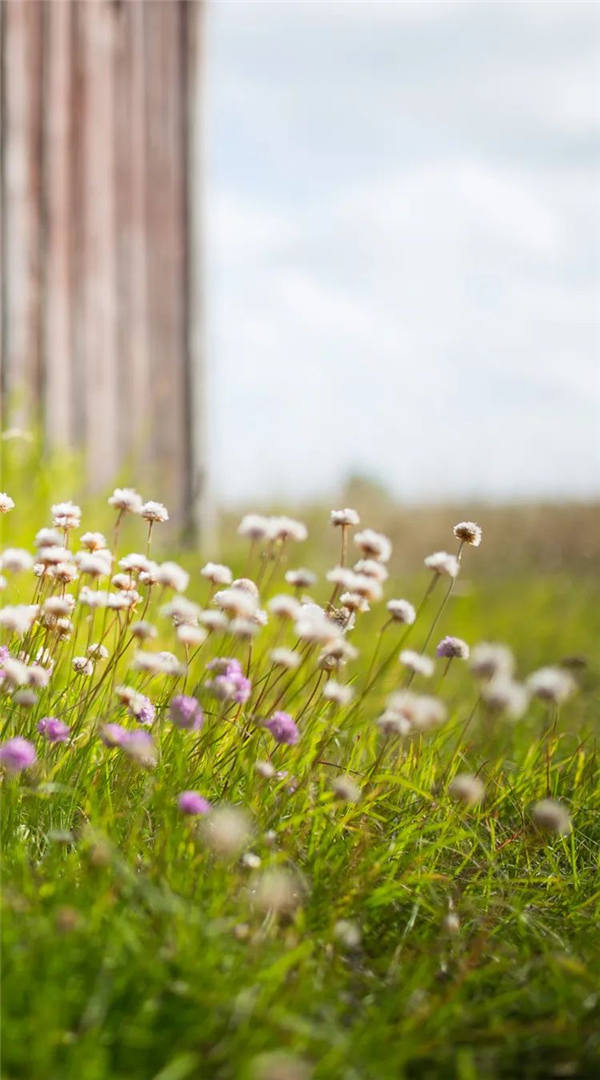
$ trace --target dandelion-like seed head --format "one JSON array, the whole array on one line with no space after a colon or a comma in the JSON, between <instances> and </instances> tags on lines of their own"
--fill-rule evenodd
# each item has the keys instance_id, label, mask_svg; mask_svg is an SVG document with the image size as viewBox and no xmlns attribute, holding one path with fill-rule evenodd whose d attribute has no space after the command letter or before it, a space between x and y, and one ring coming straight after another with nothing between
<instances>
[{"instance_id":1,"label":"dandelion-like seed head","mask_svg":"<svg viewBox=\"0 0 600 1080\"><path fill-rule=\"evenodd\" d=\"M467 543L477 548L481 543L482 537L482 530L479 525L471 521L465 521L457 523L453 528L454 536L462 543Z\"/></svg>"}]
</instances>

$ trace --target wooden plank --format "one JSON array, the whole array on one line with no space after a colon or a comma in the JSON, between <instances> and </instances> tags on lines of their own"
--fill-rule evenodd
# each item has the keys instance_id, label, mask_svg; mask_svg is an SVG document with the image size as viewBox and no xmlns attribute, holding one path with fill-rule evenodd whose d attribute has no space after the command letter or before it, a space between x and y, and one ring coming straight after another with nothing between
<instances>
[{"instance_id":1,"label":"wooden plank","mask_svg":"<svg viewBox=\"0 0 600 1080\"><path fill-rule=\"evenodd\" d=\"M116 109L115 117L116 159L118 380L119 390L118 435L120 460L135 474L140 464L147 460L151 437L150 414L150 387L146 267L147 253L146 218L146 76L144 64L144 16L142 3L127 3L118 8L115 79Z\"/></svg>"},{"instance_id":2,"label":"wooden plank","mask_svg":"<svg viewBox=\"0 0 600 1080\"><path fill-rule=\"evenodd\" d=\"M40 249L41 225L40 168L41 108L41 10L38 2L22 3L17 0L7 0L3 5L2 37L4 98L3 103L3 253L4 257L3 304L3 350L4 390L15 407L10 416L10 423L27 424L36 418L40 391Z\"/></svg>"},{"instance_id":3,"label":"wooden plank","mask_svg":"<svg viewBox=\"0 0 600 1080\"><path fill-rule=\"evenodd\" d=\"M45 211L44 217L43 326L42 352L44 376L44 427L49 448L71 445L73 437L72 413L71 338L71 286L69 238L72 214L69 149L72 136L71 117L71 3L59 1L43 6L44 24L43 192Z\"/></svg>"},{"instance_id":4,"label":"wooden plank","mask_svg":"<svg viewBox=\"0 0 600 1080\"><path fill-rule=\"evenodd\" d=\"M183 84L181 68L182 24L181 3L144 3L147 104L147 195L149 332L152 398L151 419L153 443L151 456L158 498L164 497L174 515L181 521L185 504L187 427L185 347L185 294L184 133Z\"/></svg>"},{"instance_id":5,"label":"wooden plank","mask_svg":"<svg viewBox=\"0 0 600 1080\"><path fill-rule=\"evenodd\" d=\"M118 387L116 353L116 277L114 119L114 7L110 0L89 0L78 6L83 83L82 158L82 198L81 241L83 264L81 300L82 312L81 354L74 359L85 371L84 402L85 429L84 433L88 475L92 488L101 488L114 479L118 461L117 444Z\"/></svg>"}]
</instances>

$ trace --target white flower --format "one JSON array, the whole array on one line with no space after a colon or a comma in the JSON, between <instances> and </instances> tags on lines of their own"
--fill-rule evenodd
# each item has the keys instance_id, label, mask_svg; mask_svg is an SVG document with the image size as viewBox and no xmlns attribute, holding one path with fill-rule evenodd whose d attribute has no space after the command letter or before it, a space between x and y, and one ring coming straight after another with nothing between
<instances>
[{"instance_id":1,"label":"white flower","mask_svg":"<svg viewBox=\"0 0 600 1080\"><path fill-rule=\"evenodd\" d=\"M381 563L373 559L362 559L357 561L353 569L355 573L368 577L373 578L381 584L386 581L389 575L385 566Z\"/></svg>"},{"instance_id":2,"label":"white flower","mask_svg":"<svg viewBox=\"0 0 600 1080\"><path fill-rule=\"evenodd\" d=\"M57 545L53 545L48 547L43 547L38 551L37 558L38 562L45 566L55 565L71 561L74 557L72 553L68 549L63 546Z\"/></svg>"},{"instance_id":3,"label":"white flower","mask_svg":"<svg viewBox=\"0 0 600 1080\"><path fill-rule=\"evenodd\" d=\"M392 551L392 545L389 538L370 529L366 529L360 533L357 533L354 538L355 542L361 549L365 555L378 561L383 562L388 562Z\"/></svg>"},{"instance_id":4,"label":"white flower","mask_svg":"<svg viewBox=\"0 0 600 1080\"><path fill-rule=\"evenodd\" d=\"M265 871L261 874L256 885L254 896L255 904L260 910L278 915L290 914L302 903L302 889L298 878L289 871L281 868L274 868Z\"/></svg>"},{"instance_id":5,"label":"white flower","mask_svg":"<svg viewBox=\"0 0 600 1080\"><path fill-rule=\"evenodd\" d=\"M114 588L120 591L129 591L135 589L135 583L133 579L129 574L121 573L117 573L111 578L111 583Z\"/></svg>"},{"instance_id":6,"label":"white flower","mask_svg":"<svg viewBox=\"0 0 600 1080\"><path fill-rule=\"evenodd\" d=\"M68 616L73 612L76 602L75 597L70 594L66 594L60 597L56 596L49 597L43 604L43 609L44 613L54 616Z\"/></svg>"},{"instance_id":7,"label":"white flower","mask_svg":"<svg viewBox=\"0 0 600 1080\"><path fill-rule=\"evenodd\" d=\"M108 649L101 643L92 643L87 649L87 653L89 657L95 660L100 660L107 659L109 655Z\"/></svg>"},{"instance_id":8,"label":"white flower","mask_svg":"<svg viewBox=\"0 0 600 1080\"><path fill-rule=\"evenodd\" d=\"M215 853L223 857L230 857L238 854L245 844L249 841L252 834L250 819L244 810L232 806L222 805L214 808L203 818L202 829L204 840Z\"/></svg>"},{"instance_id":9,"label":"white flower","mask_svg":"<svg viewBox=\"0 0 600 1080\"><path fill-rule=\"evenodd\" d=\"M331 644L337 641L341 635L339 626L327 617L321 608L315 604L302 605L295 624L295 631L296 635L307 642L325 645Z\"/></svg>"},{"instance_id":10,"label":"white flower","mask_svg":"<svg viewBox=\"0 0 600 1080\"><path fill-rule=\"evenodd\" d=\"M31 569L33 562L32 556L25 549L7 548L2 554L0 561L0 565L2 569L9 572L16 573Z\"/></svg>"},{"instance_id":11,"label":"white flower","mask_svg":"<svg viewBox=\"0 0 600 1080\"><path fill-rule=\"evenodd\" d=\"M386 735L394 735L407 736L411 730L411 723L407 716L393 710L387 710L377 719L377 724L381 731Z\"/></svg>"},{"instance_id":12,"label":"white flower","mask_svg":"<svg viewBox=\"0 0 600 1080\"><path fill-rule=\"evenodd\" d=\"M213 598L213 602L222 610L233 616L248 618L254 614L258 605L255 597L245 590L240 588L236 588L232 587L218 591Z\"/></svg>"},{"instance_id":13,"label":"white flower","mask_svg":"<svg viewBox=\"0 0 600 1080\"><path fill-rule=\"evenodd\" d=\"M439 699L429 695L420 695L407 690L403 690L389 696L387 703L387 713L395 714L405 718L413 729L425 731L444 722L448 713L443 702Z\"/></svg>"},{"instance_id":14,"label":"white flower","mask_svg":"<svg viewBox=\"0 0 600 1080\"><path fill-rule=\"evenodd\" d=\"M512 675L514 670L514 658L512 652L506 645L486 642L482 642L475 646L472 651L469 668L476 677L484 679L492 679L498 677L509 679Z\"/></svg>"},{"instance_id":15,"label":"white flower","mask_svg":"<svg viewBox=\"0 0 600 1080\"><path fill-rule=\"evenodd\" d=\"M163 523L169 520L168 510L162 503L150 500L143 504L139 512L144 519L151 523Z\"/></svg>"},{"instance_id":16,"label":"white flower","mask_svg":"<svg viewBox=\"0 0 600 1080\"><path fill-rule=\"evenodd\" d=\"M334 527L339 526L358 526L360 523L360 518L358 513L355 509L348 508L336 510L330 511L330 519L331 523Z\"/></svg>"},{"instance_id":17,"label":"white flower","mask_svg":"<svg viewBox=\"0 0 600 1080\"><path fill-rule=\"evenodd\" d=\"M201 576L205 577L215 585L230 585L232 581L232 573L229 567L211 562L208 562L200 571Z\"/></svg>"},{"instance_id":18,"label":"white flower","mask_svg":"<svg viewBox=\"0 0 600 1080\"><path fill-rule=\"evenodd\" d=\"M75 560L79 568L81 574L96 578L109 575L111 571L111 564L104 558L95 553L79 552L75 556Z\"/></svg>"},{"instance_id":19,"label":"white flower","mask_svg":"<svg viewBox=\"0 0 600 1080\"><path fill-rule=\"evenodd\" d=\"M38 605L22 605L6 606L0 610L0 625L10 632L23 636L29 631L38 614L39 609Z\"/></svg>"},{"instance_id":20,"label":"white flower","mask_svg":"<svg viewBox=\"0 0 600 1080\"><path fill-rule=\"evenodd\" d=\"M463 521L453 527L454 536L463 543L467 543L476 547L480 545L482 538L482 531L479 525L470 521Z\"/></svg>"},{"instance_id":21,"label":"white flower","mask_svg":"<svg viewBox=\"0 0 600 1080\"><path fill-rule=\"evenodd\" d=\"M259 626L253 619L249 619L242 617L234 617L229 624L229 632L235 636L244 639L251 639L259 632Z\"/></svg>"},{"instance_id":22,"label":"white flower","mask_svg":"<svg viewBox=\"0 0 600 1080\"><path fill-rule=\"evenodd\" d=\"M126 488L116 488L108 500L109 504L122 513L127 512L135 514L140 514L142 510L142 498L135 490Z\"/></svg>"},{"instance_id":23,"label":"white flower","mask_svg":"<svg viewBox=\"0 0 600 1080\"><path fill-rule=\"evenodd\" d=\"M245 868L253 870L260 868L262 860L256 853L249 852L242 855L241 859L241 863Z\"/></svg>"},{"instance_id":24,"label":"white flower","mask_svg":"<svg viewBox=\"0 0 600 1080\"><path fill-rule=\"evenodd\" d=\"M293 619L297 618L301 610L301 606L298 600L294 597L282 594L274 597L269 601L267 606L272 614L283 619Z\"/></svg>"},{"instance_id":25,"label":"white flower","mask_svg":"<svg viewBox=\"0 0 600 1080\"><path fill-rule=\"evenodd\" d=\"M462 773L455 776L450 783L448 789L452 798L470 807L479 803L483 800L485 793L485 788L483 783L480 778L472 774Z\"/></svg>"},{"instance_id":26,"label":"white flower","mask_svg":"<svg viewBox=\"0 0 600 1080\"><path fill-rule=\"evenodd\" d=\"M62 546L63 542L63 539L61 535L56 529L50 528L42 528L37 532L35 539L35 544L36 548L49 548L53 546Z\"/></svg>"},{"instance_id":27,"label":"white flower","mask_svg":"<svg viewBox=\"0 0 600 1080\"><path fill-rule=\"evenodd\" d=\"M51 671L37 663L34 663L29 667L27 677L28 685L39 689L43 689L47 687L51 676Z\"/></svg>"},{"instance_id":28,"label":"white flower","mask_svg":"<svg viewBox=\"0 0 600 1080\"><path fill-rule=\"evenodd\" d=\"M349 613L360 612L366 612L370 610L370 606L368 600L359 593L347 591L341 594L340 599L340 603L342 606L342 610L346 608Z\"/></svg>"},{"instance_id":29,"label":"white flower","mask_svg":"<svg viewBox=\"0 0 600 1080\"><path fill-rule=\"evenodd\" d=\"M302 541L306 540L308 533L306 526L302 523L294 519L284 516L277 516L269 519L269 539L284 541L288 539L295 541Z\"/></svg>"},{"instance_id":30,"label":"white flower","mask_svg":"<svg viewBox=\"0 0 600 1080\"><path fill-rule=\"evenodd\" d=\"M157 582L163 586L170 588L179 593L184 592L188 585L189 581L189 574L184 569L174 562L167 561L159 565L157 575Z\"/></svg>"},{"instance_id":31,"label":"white flower","mask_svg":"<svg viewBox=\"0 0 600 1080\"><path fill-rule=\"evenodd\" d=\"M296 652L288 648L280 647L272 650L270 654L270 659L273 664L288 670L292 670L298 667L301 661L300 655Z\"/></svg>"},{"instance_id":32,"label":"white flower","mask_svg":"<svg viewBox=\"0 0 600 1080\"><path fill-rule=\"evenodd\" d=\"M569 673L559 668L553 667L544 667L533 673L527 680L528 689L532 695L546 701L561 704L575 691L576 685Z\"/></svg>"},{"instance_id":33,"label":"white flower","mask_svg":"<svg viewBox=\"0 0 600 1080\"><path fill-rule=\"evenodd\" d=\"M355 922L344 919L340 919L335 923L333 931L334 937L342 947L350 951L358 949L361 943L361 932L359 927Z\"/></svg>"},{"instance_id":34,"label":"white flower","mask_svg":"<svg viewBox=\"0 0 600 1080\"><path fill-rule=\"evenodd\" d=\"M99 532L92 532L88 531L80 537L80 544L88 550L93 552L99 549L107 549L107 542L103 534Z\"/></svg>"},{"instance_id":35,"label":"white flower","mask_svg":"<svg viewBox=\"0 0 600 1080\"><path fill-rule=\"evenodd\" d=\"M347 705L352 699L354 695L354 691L351 686L338 683L335 679L330 679L324 684L322 693L324 698L332 702L340 707Z\"/></svg>"},{"instance_id":36,"label":"white flower","mask_svg":"<svg viewBox=\"0 0 600 1080\"><path fill-rule=\"evenodd\" d=\"M317 582L317 575L305 568L291 569L285 573L285 578L286 582L295 588L310 588Z\"/></svg>"},{"instance_id":37,"label":"white flower","mask_svg":"<svg viewBox=\"0 0 600 1080\"><path fill-rule=\"evenodd\" d=\"M564 835L568 834L572 828L569 814L564 805L553 799L547 798L538 802L532 807L531 814L536 825L544 831Z\"/></svg>"},{"instance_id":38,"label":"white flower","mask_svg":"<svg viewBox=\"0 0 600 1080\"><path fill-rule=\"evenodd\" d=\"M481 697L491 711L505 713L511 719L519 719L524 713L528 704L529 696L526 688L513 680L502 675L498 675L486 682L481 689Z\"/></svg>"},{"instance_id":39,"label":"white flower","mask_svg":"<svg viewBox=\"0 0 600 1080\"><path fill-rule=\"evenodd\" d=\"M434 662L428 657L420 654L413 650L406 649L401 651L399 657L400 663L413 672L427 678L433 674L434 668Z\"/></svg>"},{"instance_id":40,"label":"white flower","mask_svg":"<svg viewBox=\"0 0 600 1080\"><path fill-rule=\"evenodd\" d=\"M246 536L254 541L266 538L269 534L269 519L261 515L250 513L243 517L238 527L238 534L242 536Z\"/></svg>"},{"instance_id":41,"label":"white flower","mask_svg":"<svg viewBox=\"0 0 600 1080\"><path fill-rule=\"evenodd\" d=\"M259 761L261 760L255 762L254 769L262 777L266 779L272 779L275 775L276 770L270 762L266 761Z\"/></svg>"},{"instance_id":42,"label":"white flower","mask_svg":"<svg viewBox=\"0 0 600 1080\"><path fill-rule=\"evenodd\" d=\"M2 514L7 513L14 509L15 505L14 501L8 494L4 492L0 492L0 513Z\"/></svg>"},{"instance_id":43,"label":"white flower","mask_svg":"<svg viewBox=\"0 0 600 1080\"><path fill-rule=\"evenodd\" d=\"M156 564L145 555L138 553L130 553L121 558L118 565L125 573L139 573L143 571L148 572L156 569Z\"/></svg>"},{"instance_id":44,"label":"white flower","mask_svg":"<svg viewBox=\"0 0 600 1080\"><path fill-rule=\"evenodd\" d=\"M94 671L94 664L92 660L84 656L77 657L74 657L72 664L74 671L78 674L82 676L88 677L92 675Z\"/></svg>"},{"instance_id":45,"label":"white flower","mask_svg":"<svg viewBox=\"0 0 600 1080\"><path fill-rule=\"evenodd\" d=\"M51 508L54 526L67 530L79 527L81 519L81 508L71 501L67 501L60 503L54 504Z\"/></svg>"},{"instance_id":46,"label":"white flower","mask_svg":"<svg viewBox=\"0 0 600 1080\"><path fill-rule=\"evenodd\" d=\"M151 653L138 650L134 658L132 665L132 669L148 672L154 674L165 674L174 676L178 676L185 673L185 668L173 654L167 652Z\"/></svg>"},{"instance_id":47,"label":"white flower","mask_svg":"<svg viewBox=\"0 0 600 1080\"><path fill-rule=\"evenodd\" d=\"M411 625L415 622L416 616L416 612L414 606L404 599L392 599L387 603L386 607L392 619L402 624Z\"/></svg>"},{"instance_id":48,"label":"white flower","mask_svg":"<svg viewBox=\"0 0 600 1080\"><path fill-rule=\"evenodd\" d=\"M460 565L456 556L446 552L440 551L427 556L424 560L425 566L433 571L438 575L445 574L452 578L456 578L459 572Z\"/></svg>"},{"instance_id":49,"label":"white flower","mask_svg":"<svg viewBox=\"0 0 600 1080\"><path fill-rule=\"evenodd\" d=\"M214 631L223 630L229 624L226 615L220 611L201 611L198 616L199 622L206 627L209 632Z\"/></svg>"},{"instance_id":50,"label":"white flower","mask_svg":"<svg viewBox=\"0 0 600 1080\"><path fill-rule=\"evenodd\" d=\"M208 633L205 628L184 623L177 627L176 634L179 641L186 646L199 646L206 640Z\"/></svg>"},{"instance_id":51,"label":"white flower","mask_svg":"<svg viewBox=\"0 0 600 1080\"><path fill-rule=\"evenodd\" d=\"M79 575L76 566L70 562L63 562L58 564L53 568L52 575L55 579L60 581L64 584L76 581Z\"/></svg>"},{"instance_id":52,"label":"white flower","mask_svg":"<svg viewBox=\"0 0 600 1080\"><path fill-rule=\"evenodd\" d=\"M237 589L241 589L247 592L257 600L259 597L259 591L255 582L248 578L237 578L232 583L232 588Z\"/></svg>"},{"instance_id":53,"label":"white flower","mask_svg":"<svg viewBox=\"0 0 600 1080\"><path fill-rule=\"evenodd\" d=\"M132 636L140 640L144 640L156 638L158 633L156 627L149 622L144 620L140 620L132 624L130 628L130 632Z\"/></svg>"},{"instance_id":54,"label":"white flower","mask_svg":"<svg viewBox=\"0 0 600 1080\"><path fill-rule=\"evenodd\" d=\"M12 657L8 657L2 661L2 669L4 673L4 681L13 688L18 686L22 686L28 684L29 670L24 663Z\"/></svg>"},{"instance_id":55,"label":"white flower","mask_svg":"<svg viewBox=\"0 0 600 1080\"><path fill-rule=\"evenodd\" d=\"M357 803L360 799L361 793L361 789L351 777L347 775L341 774L333 780L331 786L336 796L344 802Z\"/></svg>"}]
</instances>

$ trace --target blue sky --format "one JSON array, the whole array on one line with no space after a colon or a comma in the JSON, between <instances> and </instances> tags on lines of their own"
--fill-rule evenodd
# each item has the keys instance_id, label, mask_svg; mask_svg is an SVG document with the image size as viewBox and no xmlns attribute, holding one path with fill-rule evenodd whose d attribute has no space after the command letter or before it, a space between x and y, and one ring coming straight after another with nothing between
<instances>
[{"instance_id":1,"label":"blue sky","mask_svg":"<svg viewBox=\"0 0 600 1080\"><path fill-rule=\"evenodd\" d=\"M209 5L207 35L207 284L213 473L217 493L224 500L290 499L334 492L352 470L371 474L407 501L461 497L586 496L600 491L600 5L595 3L425 2L214 2Z\"/></svg>"}]
</instances>

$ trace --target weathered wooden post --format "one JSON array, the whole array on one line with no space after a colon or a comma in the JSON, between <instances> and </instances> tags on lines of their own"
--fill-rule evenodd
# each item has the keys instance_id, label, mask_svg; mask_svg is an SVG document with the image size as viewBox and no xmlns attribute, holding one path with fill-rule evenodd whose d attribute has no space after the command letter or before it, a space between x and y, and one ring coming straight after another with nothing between
<instances>
[{"instance_id":1,"label":"weathered wooden post","mask_svg":"<svg viewBox=\"0 0 600 1080\"><path fill-rule=\"evenodd\" d=\"M205 417L206 395L202 297L203 3L199 0L27 0L2 0L0 7L0 206L3 423L41 423L48 446L79 446L85 450L89 486L98 489L119 476L168 503L175 521L200 540L211 528Z\"/></svg>"}]
</instances>

